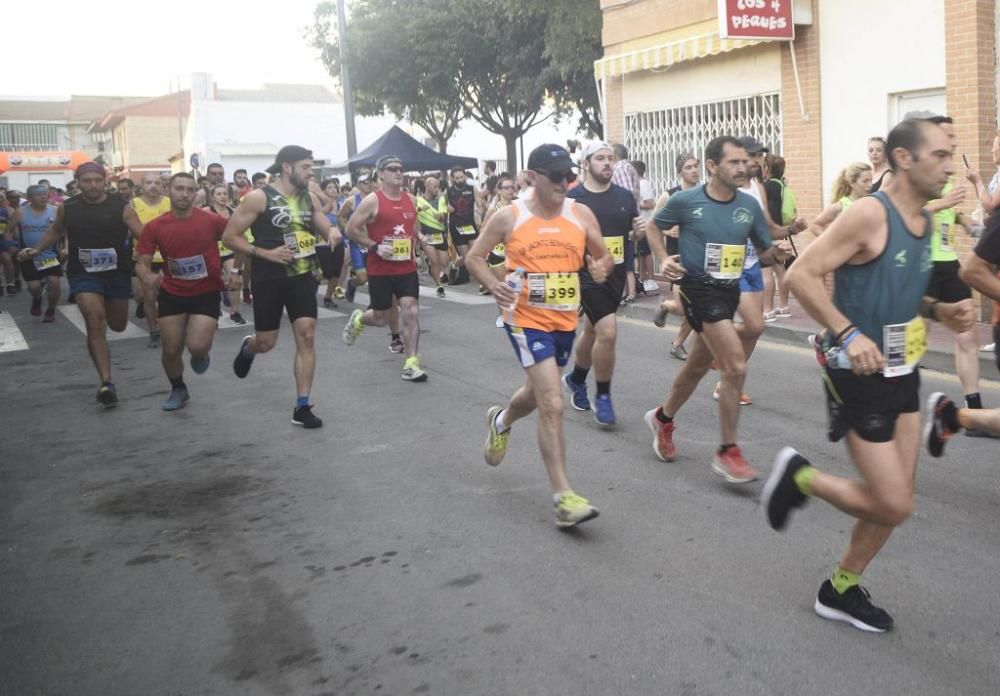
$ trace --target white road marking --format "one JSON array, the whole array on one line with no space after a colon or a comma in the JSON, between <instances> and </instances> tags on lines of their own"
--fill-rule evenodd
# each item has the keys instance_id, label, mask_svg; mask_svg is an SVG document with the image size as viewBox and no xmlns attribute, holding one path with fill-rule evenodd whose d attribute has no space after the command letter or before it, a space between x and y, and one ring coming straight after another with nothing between
<instances>
[{"instance_id":1,"label":"white road marking","mask_svg":"<svg viewBox=\"0 0 1000 696\"><path fill-rule=\"evenodd\" d=\"M7 352L12 351L25 350L29 347L17 325L12 315L8 312L0 313L0 352Z\"/></svg>"},{"instance_id":2,"label":"white road marking","mask_svg":"<svg viewBox=\"0 0 1000 696\"><path fill-rule=\"evenodd\" d=\"M86 322L81 312L76 304L67 304L58 306L58 311L65 316L66 319L82 333L86 334ZM120 332L116 332L109 329L107 332L107 341L113 341L148 337L148 331L140 328L134 324L128 322L124 331Z\"/></svg>"}]
</instances>

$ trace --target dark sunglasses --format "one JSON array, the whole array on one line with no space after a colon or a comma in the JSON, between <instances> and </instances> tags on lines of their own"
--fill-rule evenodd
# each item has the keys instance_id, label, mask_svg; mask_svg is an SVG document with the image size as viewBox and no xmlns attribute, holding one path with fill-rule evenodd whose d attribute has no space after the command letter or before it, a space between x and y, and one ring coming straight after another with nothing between
<instances>
[{"instance_id":1,"label":"dark sunglasses","mask_svg":"<svg viewBox=\"0 0 1000 696\"><path fill-rule=\"evenodd\" d=\"M383 168L383 171L394 173L400 173L404 170L401 166L397 166L387 166Z\"/></svg>"},{"instance_id":2,"label":"dark sunglasses","mask_svg":"<svg viewBox=\"0 0 1000 696\"><path fill-rule=\"evenodd\" d=\"M552 172L541 170L533 170L537 173L544 175L554 184L559 184L563 182L572 183L576 181L577 177L576 171L568 170L557 172Z\"/></svg>"}]
</instances>

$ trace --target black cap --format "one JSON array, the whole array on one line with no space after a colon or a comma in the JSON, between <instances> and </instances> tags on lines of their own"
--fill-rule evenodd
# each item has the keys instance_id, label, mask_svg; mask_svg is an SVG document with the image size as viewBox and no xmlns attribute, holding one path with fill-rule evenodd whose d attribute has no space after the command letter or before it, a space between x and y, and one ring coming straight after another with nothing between
<instances>
[{"instance_id":1,"label":"black cap","mask_svg":"<svg viewBox=\"0 0 1000 696\"><path fill-rule=\"evenodd\" d=\"M312 151L300 146L294 145L286 145L280 149L275 158L275 163L265 170L271 174L277 174L281 172L281 165L286 162L291 163L313 158Z\"/></svg>"},{"instance_id":2,"label":"black cap","mask_svg":"<svg viewBox=\"0 0 1000 696\"><path fill-rule=\"evenodd\" d=\"M738 139L741 145L747 150L748 154L756 154L761 152L765 153L769 152L768 148L762 144L762 143L751 136L745 136Z\"/></svg>"},{"instance_id":3,"label":"black cap","mask_svg":"<svg viewBox=\"0 0 1000 696\"><path fill-rule=\"evenodd\" d=\"M543 144L532 150L528 157L527 168L531 170L538 170L551 172L564 171L576 167L567 150L558 144Z\"/></svg>"}]
</instances>

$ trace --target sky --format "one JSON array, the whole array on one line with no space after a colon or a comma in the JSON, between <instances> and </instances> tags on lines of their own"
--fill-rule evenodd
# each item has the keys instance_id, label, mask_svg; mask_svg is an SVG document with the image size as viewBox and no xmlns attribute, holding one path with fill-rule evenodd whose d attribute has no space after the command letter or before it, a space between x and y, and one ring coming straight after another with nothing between
<instances>
[{"instance_id":1,"label":"sky","mask_svg":"<svg viewBox=\"0 0 1000 696\"><path fill-rule=\"evenodd\" d=\"M243 0L169 0L95 4L79 0L49 0L44 7L46 19L33 30L26 14L23 28L4 31L5 75L0 96L66 96L73 94L156 96L170 91L180 75L182 87L186 87L191 72L209 72L220 88L251 88L266 82L313 83L333 87L331 80L302 34L311 23L316 0L280 0L260 3ZM91 53L81 55L79 46Z\"/></svg>"}]
</instances>

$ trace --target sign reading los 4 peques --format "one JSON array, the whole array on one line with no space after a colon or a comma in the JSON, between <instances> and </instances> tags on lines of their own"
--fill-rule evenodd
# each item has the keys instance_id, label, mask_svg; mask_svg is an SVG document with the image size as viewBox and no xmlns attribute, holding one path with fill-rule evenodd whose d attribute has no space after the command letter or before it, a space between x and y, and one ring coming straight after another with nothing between
<instances>
[{"instance_id":1,"label":"sign reading los 4 peques","mask_svg":"<svg viewBox=\"0 0 1000 696\"><path fill-rule=\"evenodd\" d=\"M719 32L721 37L727 39L788 40L794 40L794 30L792 0L719 0Z\"/></svg>"}]
</instances>

